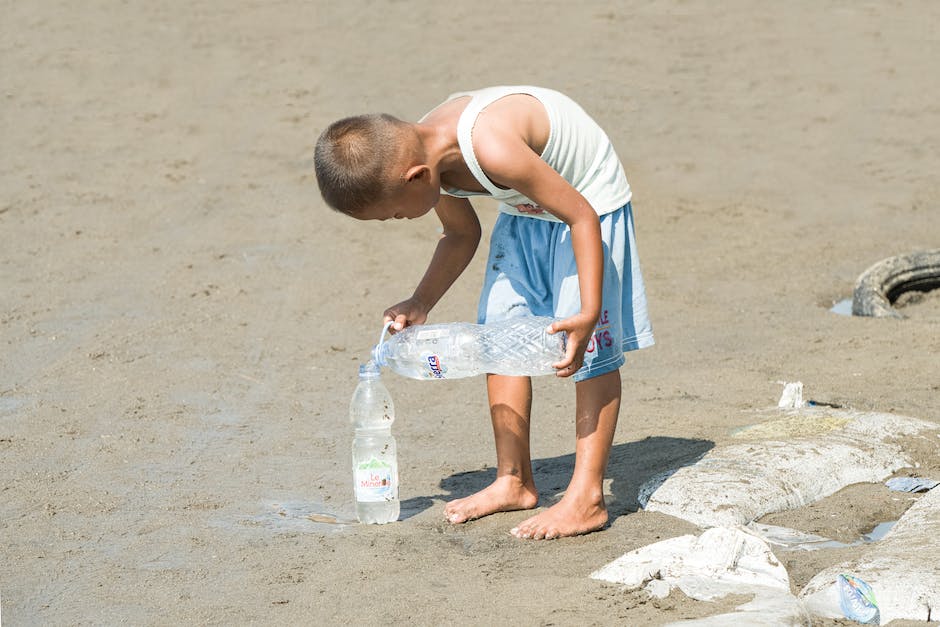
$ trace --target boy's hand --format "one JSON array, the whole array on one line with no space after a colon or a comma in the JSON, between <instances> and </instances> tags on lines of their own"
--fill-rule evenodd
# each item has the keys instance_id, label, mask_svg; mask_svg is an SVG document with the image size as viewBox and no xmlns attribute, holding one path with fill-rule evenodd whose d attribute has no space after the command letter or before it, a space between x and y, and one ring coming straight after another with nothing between
<instances>
[{"instance_id":1,"label":"boy's hand","mask_svg":"<svg viewBox=\"0 0 940 627\"><path fill-rule=\"evenodd\" d=\"M409 326L425 323L427 317L428 309L416 299L412 297L401 302L387 309L384 313L384 322L393 322L388 332L393 334Z\"/></svg>"},{"instance_id":2,"label":"boy's hand","mask_svg":"<svg viewBox=\"0 0 940 627\"><path fill-rule=\"evenodd\" d=\"M596 318L582 313L551 324L547 330L551 334L563 331L567 333L566 358L551 365L556 369L556 376L564 378L572 376L583 364L584 354L593 334L597 322Z\"/></svg>"}]
</instances>

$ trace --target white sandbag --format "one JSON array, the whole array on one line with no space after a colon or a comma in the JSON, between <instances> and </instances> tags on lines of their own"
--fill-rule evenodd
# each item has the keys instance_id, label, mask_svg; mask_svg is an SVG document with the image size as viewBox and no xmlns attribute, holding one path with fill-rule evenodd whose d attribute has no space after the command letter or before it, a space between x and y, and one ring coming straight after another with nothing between
<instances>
[{"instance_id":1,"label":"white sandbag","mask_svg":"<svg viewBox=\"0 0 940 627\"><path fill-rule=\"evenodd\" d=\"M675 516L703 527L744 525L766 514L800 507L830 495L850 484L882 481L897 470L914 464L895 439L899 436L918 436L937 438L938 424L904 416L817 407L810 407L784 412L781 417L740 430L735 436L752 441L715 448L694 464L653 478L640 488L639 501L645 509Z\"/></svg>"},{"instance_id":2,"label":"white sandbag","mask_svg":"<svg viewBox=\"0 0 940 627\"><path fill-rule=\"evenodd\" d=\"M837 581L839 574L848 574L865 582L871 587L880 615L881 625L896 619L925 621L940 619L940 490L934 489L923 496L908 510L881 541L870 545L859 558L825 569L814 577L799 594L807 609L813 613L832 618L842 618Z\"/></svg>"}]
</instances>

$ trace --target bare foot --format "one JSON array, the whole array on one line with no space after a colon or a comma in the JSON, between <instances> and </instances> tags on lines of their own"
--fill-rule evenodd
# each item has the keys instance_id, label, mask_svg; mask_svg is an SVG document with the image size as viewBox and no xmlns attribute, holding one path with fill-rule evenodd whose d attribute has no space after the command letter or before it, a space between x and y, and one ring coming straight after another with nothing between
<instances>
[{"instance_id":1,"label":"bare foot","mask_svg":"<svg viewBox=\"0 0 940 627\"><path fill-rule=\"evenodd\" d=\"M551 539L585 534L602 529L607 523L608 515L603 501L583 503L574 498L570 498L566 495L561 501L549 508L524 521L509 532L519 539Z\"/></svg>"},{"instance_id":2,"label":"bare foot","mask_svg":"<svg viewBox=\"0 0 940 627\"><path fill-rule=\"evenodd\" d=\"M535 486L527 486L517 477L510 475L497 477L491 485L476 493L464 498L454 500L446 504L444 511L445 519L452 523L457 524L498 512L512 511L535 508L538 498Z\"/></svg>"}]
</instances>

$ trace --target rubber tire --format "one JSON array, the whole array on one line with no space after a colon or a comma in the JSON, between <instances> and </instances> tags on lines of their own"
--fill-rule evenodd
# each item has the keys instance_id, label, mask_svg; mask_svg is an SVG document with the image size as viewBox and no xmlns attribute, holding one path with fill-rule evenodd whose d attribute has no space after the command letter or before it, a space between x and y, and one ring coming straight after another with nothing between
<instances>
[{"instance_id":1,"label":"rubber tire","mask_svg":"<svg viewBox=\"0 0 940 627\"><path fill-rule=\"evenodd\" d=\"M924 292L940 288L940 249L936 249L892 257L878 262L865 271L856 282L853 294L852 314L858 316L904 318L892 305L902 293L914 290Z\"/></svg>"}]
</instances>

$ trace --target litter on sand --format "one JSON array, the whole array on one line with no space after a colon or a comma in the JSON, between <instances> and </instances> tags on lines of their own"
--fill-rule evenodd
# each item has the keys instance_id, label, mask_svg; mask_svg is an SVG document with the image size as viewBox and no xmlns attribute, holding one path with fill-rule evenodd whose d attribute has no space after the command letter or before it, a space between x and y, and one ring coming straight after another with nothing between
<instances>
[{"instance_id":1,"label":"litter on sand","mask_svg":"<svg viewBox=\"0 0 940 627\"><path fill-rule=\"evenodd\" d=\"M851 575L841 574L837 576L837 585L839 592L840 609L845 617L863 624L880 624L880 618L878 606L871 586L862 580Z\"/></svg>"},{"instance_id":2,"label":"litter on sand","mask_svg":"<svg viewBox=\"0 0 940 627\"><path fill-rule=\"evenodd\" d=\"M803 386L802 382L781 382L785 386L778 404L778 408L785 409L798 409L804 406L803 395Z\"/></svg>"},{"instance_id":3,"label":"litter on sand","mask_svg":"<svg viewBox=\"0 0 940 627\"><path fill-rule=\"evenodd\" d=\"M760 585L789 590L789 576L763 539L743 529L716 527L707 530L699 536L686 535L655 543L628 553L592 574L592 578L621 583L632 588L638 588L653 580L664 581L684 591L688 596L701 600L709 600L728 594L732 588L742 585Z\"/></svg>"},{"instance_id":4,"label":"litter on sand","mask_svg":"<svg viewBox=\"0 0 940 627\"><path fill-rule=\"evenodd\" d=\"M886 481L886 485L890 490L899 491L914 493L926 492L936 487L940 482L925 478L911 477L900 477L890 479Z\"/></svg>"},{"instance_id":5,"label":"litter on sand","mask_svg":"<svg viewBox=\"0 0 940 627\"><path fill-rule=\"evenodd\" d=\"M728 624L720 620L730 617L748 624L800 624L806 616L796 597L790 593L788 574L765 541L743 528L716 527L707 530L699 536L687 535L655 543L628 553L591 574L592 578L624 585L630 589L644 588L651 596L664 597L675 587L696 600L710 601L731 594L753 594L753 598L733 613L696 622L696 624Z\"/></svg>"}]
</instances>

